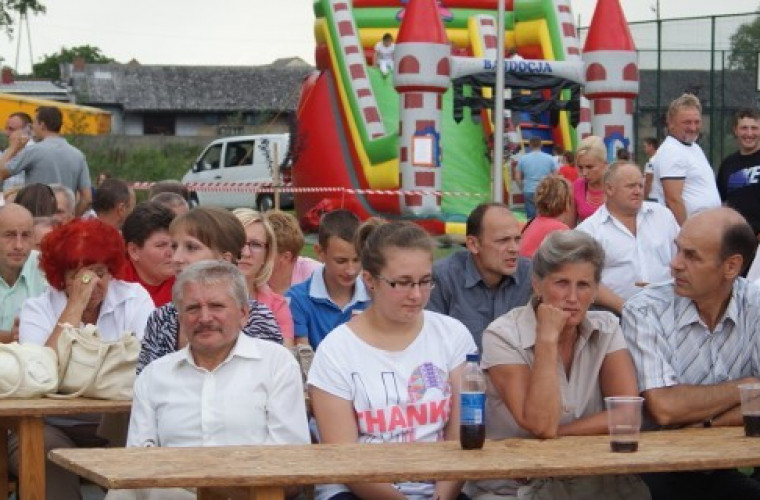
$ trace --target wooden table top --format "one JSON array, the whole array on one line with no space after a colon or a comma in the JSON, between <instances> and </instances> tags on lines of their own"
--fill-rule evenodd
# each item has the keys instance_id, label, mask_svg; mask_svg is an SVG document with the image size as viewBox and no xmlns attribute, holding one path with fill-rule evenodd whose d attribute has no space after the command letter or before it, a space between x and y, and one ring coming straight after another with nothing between
<instances>
[{"instance_id":1,"label":"wooden table top","mask_svg":"<svg viewBox=\"0 0 760 500\"><path fill-rule=\"evenodd\" d=\"M24 417L31 416L35 417L71 415L85 413L125 413L131 409L131 401L123 401L101 400L82 398L64 399L42 398L29 399L0 399L0 417Z\"/></svg>"},{"instance_id":2,"label":"wooden table top","mask_svg":"<svg viewBox=\"0 0 760 500\"><path fill-rule=\"evenodd\" d=\"M607 436L567 437L552 440L514 439L487 442L483 450L463 451L455 442L437 443L366 444L295 446L262 446L178 448L60 449L49 453L54 462L106 488L262 486L272 486L377 481L518 478L552 477L726 468L745 466L760 466L760 438L746 438L741 427L704 429L690 429L642 433L638 453L611 453Z\"/></svg>"}]
</instances>

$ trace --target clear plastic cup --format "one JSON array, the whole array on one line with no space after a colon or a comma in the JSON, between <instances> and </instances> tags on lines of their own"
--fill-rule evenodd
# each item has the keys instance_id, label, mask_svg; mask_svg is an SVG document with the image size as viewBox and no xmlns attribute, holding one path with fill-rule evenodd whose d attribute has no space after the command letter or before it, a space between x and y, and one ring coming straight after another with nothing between
<instances>
[{"instance_id":1,"label":"clear plastic cup","mask_svg":"<svg viewBox=\"0 0 760 500\"><path fill-rule=\"evenodd\" d=\"M760 384L739 384L739 388L741 400L741 407L745 430L745 435L749 437L760 437Z\"/></svg>"},{"instance_id":2,"label":"clear plastic cup","mask_svg":"<svg viewBox=\"0 0 760 500\"><path fill-rule=\"evenodd\" d=\"M638 444L642 419L642 407L644 398L640 397L606 397L605 401L608 417L608 426L610 438L610 444L612 452L636 452L638 449Z\"/></svg>"}]
</instances>

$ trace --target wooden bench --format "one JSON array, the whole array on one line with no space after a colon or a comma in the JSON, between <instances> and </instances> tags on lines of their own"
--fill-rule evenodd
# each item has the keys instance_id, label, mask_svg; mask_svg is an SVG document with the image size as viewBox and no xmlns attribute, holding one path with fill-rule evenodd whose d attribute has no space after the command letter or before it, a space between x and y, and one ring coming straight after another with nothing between
<instances>
[{"instance_id":1,"label":"wooden bench","mask_svg":"<svg viewBox=\"0 0 760 500\"><path fill-rule=\"evenodd\" d=\"M741 427L728 428L690 429L643 433L637 453L611 453L607 436L567 437L552 440L514 439L487 442L483 450L464 451L454 442L431 443L213 447L197 448L59 449L49 453L54 462L106 488L148 488L199 487L199 498L204 500L220 498L216 490L234 488L238 498L262 500L283 500L285 486L331 483L554 477L728 468L760 465L760 438L746 438Z\"/></svg>"}]
</instances>

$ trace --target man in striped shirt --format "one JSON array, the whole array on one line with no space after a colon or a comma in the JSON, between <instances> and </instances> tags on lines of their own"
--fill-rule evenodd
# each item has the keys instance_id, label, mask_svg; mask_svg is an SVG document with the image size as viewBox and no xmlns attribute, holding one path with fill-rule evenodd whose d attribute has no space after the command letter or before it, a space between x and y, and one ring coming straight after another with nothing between
<instances>
[{"instance_id":1,"label":"man in striped shirt","mask_svg":"<svg viewBox=\"0 0 760 500\"><path fill-rule=\"evenodd\" d=\"M676 240L677 253L671 262L673 281L648 287L625 303L623 311L623 330L636 366L639 388L646 400L646 407L653 421L660 426L717 425L742 425L738 384L760 381L760 289L740 276L752 260L757 244L754 233L743 217L733 209L722 207L699 212L686 220ZM735 471L716 471L711 474L689 472L644 475L654 498L760 498L760 483Z\"/></svg>"}]
</instances>

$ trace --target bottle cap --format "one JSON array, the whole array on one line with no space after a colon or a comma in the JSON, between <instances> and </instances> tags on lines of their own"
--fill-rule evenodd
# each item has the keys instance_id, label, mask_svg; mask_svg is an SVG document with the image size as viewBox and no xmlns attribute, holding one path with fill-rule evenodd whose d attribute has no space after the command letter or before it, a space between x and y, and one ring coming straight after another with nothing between
<instances>
[{"instance_id":1,"label":"bottle cap","mask_svg":"<svg viewBox=\"0 0 760 500\"><path fill-rule=\"evenodd\" d=\"M477 353L466 354L466 362L479 362L479 354Z\"/></svg>"}]
</instances>

